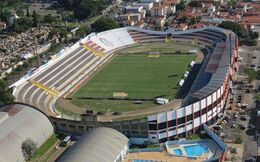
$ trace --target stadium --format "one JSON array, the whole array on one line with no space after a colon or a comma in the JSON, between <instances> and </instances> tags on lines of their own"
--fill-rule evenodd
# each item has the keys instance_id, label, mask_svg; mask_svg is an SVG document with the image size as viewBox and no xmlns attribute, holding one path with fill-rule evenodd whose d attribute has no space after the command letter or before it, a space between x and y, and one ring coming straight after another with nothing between
<instances>
[{"instance_id":1,"label":"stadium","mask_svg":"<svg viewBox=\"0 0 260 162\"><path fill-rule=\"evenodd\" d=\"M57 118L63 118L73 120L67 115L60 116L60 112L55 107L56 101L60 98L65 98L73 94L77 94L80 90L95 80L95 77L104 78L105 74L111 74L107 69L117 63L113 63L116 59L120 59L120 55L114 57L116 52L129 48L137 48L136 45L141 44L161 43L186 44L190 44L189 50L196 49L203 54L203 59L194 64L200 65L192 68L188 68L189 73L188 78L183 77L187 70L187 66L193 61L197 60L199 56L186 54L182 57L188 56L179 67L183 70L177 72L177 78L174 82L170 82L175 90L170 96L176 96L167 104L150 108L124 112L120 115L105 117L99 116L102 120L108 122L138 118L142 118L146 120L148 129L147 133L150 141L156 143L187 136L190 133L195 133L204 123L208 124L212 124L224 110L228 95L232 77L237 68L238 46L237 36L233 32L217 27L208 27L183 31L154 31L130 27L125 27L111 30L99 33L92 33L72 46L65 49L59 53L50 61L36 70L31 76L26 76L11 86L15 97L18 102L22 102L37 107L48 115ZM158 61L165 57L169 66L164 69L173 69L171 73L166 72L165 76L176 72L176 67L171 66L176 63L177 56L174 63L170 61L176 56L170 54L170 56L162 54L158 55L157 50L153 50L148 54L155 58L150 58L146 55L137 57L144 60L153 59ZM110 98L113 93L119 92L119 95L129 94L129 98L135 100L140 99L147 99L146 95L141 96L142 92L135 91L135 94L140 94L140 96L131 95L131 92L124 89L108 89L108 91L103 93L99 96ZM148 99L163 95L164 98L166 96L163 91L150 95ZM126 73L131 70L129 67L124 67ZM97 84L92 87L98 87L101 85ZM177 96L182 92L181 98ZM158 67L163 66L159 62ZM104 96L106 92L110 96ZM119 83L124 82L119 79ZM106 78L103 82L107 83ZM111 85L106 84L107 88ZM132 77L138 79L138 76ZM120 85L114 85L115 88ZM162 81L161 77L158 82Z\"/></svg>"}]
</instances>

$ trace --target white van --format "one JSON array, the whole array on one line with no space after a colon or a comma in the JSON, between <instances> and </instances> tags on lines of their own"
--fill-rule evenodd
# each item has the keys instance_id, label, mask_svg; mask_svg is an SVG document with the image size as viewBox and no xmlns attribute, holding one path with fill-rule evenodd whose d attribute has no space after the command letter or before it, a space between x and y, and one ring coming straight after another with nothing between
<instances>
[{"instance_id":1,"label":"white van","mask_svg":"<svg viewBox=\"0 0 260 162\"><path fill-rule=\"evenodd\" d=\"M71 141L71 136L66 136L63 140L61 144L61 146L68 146Z\"/></svg>"}]
</instances>

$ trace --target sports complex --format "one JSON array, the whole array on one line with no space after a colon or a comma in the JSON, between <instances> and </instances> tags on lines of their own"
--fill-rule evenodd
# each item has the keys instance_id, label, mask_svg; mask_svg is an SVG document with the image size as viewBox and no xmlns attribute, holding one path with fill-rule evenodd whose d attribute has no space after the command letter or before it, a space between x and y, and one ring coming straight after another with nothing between
<instances>
[{"instance_id":1,"label":"sports complex","mask_svg":"<svg viewBox=\"0 0 260 162\"><path fill-rule=\"evenodd\" d=\"M147 134L150 141L156 143L183 137L195 132L205 124L211 124L218 118L218 114L223 113L227 99L233 74L237 70L238 44L237 37L233 32L217 27L208 27L183 31L156 31L141 29L133 27L125 27L98 33L93 33L54 56L52 60L40 67L31 76L26 76L11 86L17 102L25 103L38 108L53 118L61 118L73 120L67 113L62 115L57 107L57 100L65 100L79 108L83 107L95 112L105 112L98 116L98 120L109 122L141 118L146 121ZM157 105L153 102L157 97L170 99L169 103L162 105Z\"/></svg>"}]
</instances>

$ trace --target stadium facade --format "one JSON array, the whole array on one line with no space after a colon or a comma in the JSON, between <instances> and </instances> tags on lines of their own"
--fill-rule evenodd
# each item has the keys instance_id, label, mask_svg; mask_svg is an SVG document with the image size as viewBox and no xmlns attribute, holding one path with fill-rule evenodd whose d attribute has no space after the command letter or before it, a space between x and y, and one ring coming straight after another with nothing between
<instances>
[{"instance_id":1,"label":"stadium facade","mask_svg":"<svg viewBox=\"0 0 260 162\"><path fill-rule=\"evenodd\" d=\"M162 142L179 137L184 137L190 133L195 133L204 123L209 124L213 123L217 118L219 114L223 113L226 104L232 77L238 66L237 62L238 54L238 41L236 36L233 32L217 27L208 27L183 31L170 32L148 30L131 27L126 27L107 31L99 33L93 33L83 39L72 46L54 61L37 70L32 76L25 78L13 85L14 89L14 94L19 101L31 104L42 109L51 115L55 117L57 114L54 104L57 98L73 90L72 85L76 85L93 73L97 69L111 58L114 51L139 43L174 41L189 43L195 43L201 46L207 51L200 70L195 79L188 94L184 98L180 107L170 107L168 111L162 112L158 109L158 113L147 114L145 118L149 140L153 142ZM82 121L81 124L77 121L67 125L78 123L72 129L76 131L78 126L87 131L88 127L108 126L99 122L95 121L89 126ZM59 122L65 123L63 119L56 119L54 125L59 128ZM58 72L58 68L63 66L61 62L68 63L65 68L69 70L64 69ZM73 73L74 66L81 66ZM79 58L84 56L86 54L85 62ZM40 84L46 86L44 91ZM29 79L39 83L30 82ZM121 131L121 127L116 129ZM57 88L57 91L52 90Z\"/></svg>"}]
</instances>

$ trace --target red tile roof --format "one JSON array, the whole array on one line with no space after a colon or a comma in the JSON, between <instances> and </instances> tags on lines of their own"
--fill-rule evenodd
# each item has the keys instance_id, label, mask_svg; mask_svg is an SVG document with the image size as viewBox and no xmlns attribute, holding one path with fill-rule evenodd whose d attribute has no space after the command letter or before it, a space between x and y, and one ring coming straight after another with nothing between
<instances>
[{"instance_id":1,"label":"red tile roof","mask_svg":"<svg viewBox=\"0 0 260 162\"><path fill-rule=\"evenodd\" d=\"M243 16L242 19L242 23L245 24L260 24L260 16Z\"/></svg>"}]
</instances>

